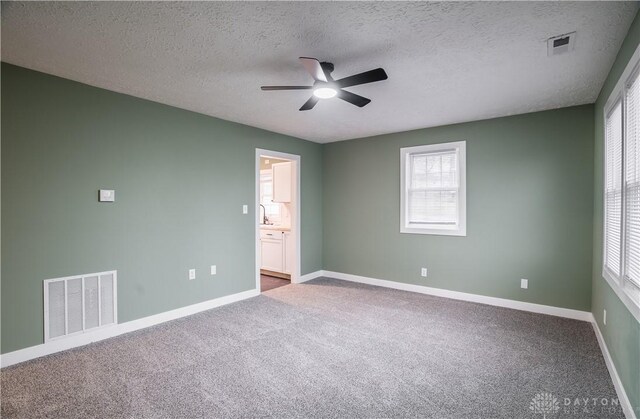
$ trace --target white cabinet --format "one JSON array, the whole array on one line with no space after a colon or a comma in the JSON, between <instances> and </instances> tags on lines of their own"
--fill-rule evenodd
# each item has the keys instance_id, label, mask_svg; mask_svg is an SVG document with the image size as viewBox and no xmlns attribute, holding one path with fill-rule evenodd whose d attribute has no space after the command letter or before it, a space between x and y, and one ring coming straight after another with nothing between
<instances>
[{"instance_id":1,"label":"white cabinet","mask_svg":"<svg viewBox=\"0 0 640 419\"><path fill-rule=\"evenodd\" d=\"M272 165L273 196L272 202L287 203L291 202L292 196L292 162L285 162L283 163L276 163Z\"/></svg>"},{"instance_id":2,"label":"white cabinet","mask_svg":"<svg viewBox=\"0 0 640 419\"><path fill-rule=\"evenodd\" d=\"M282 231L271 231L263 234L261 231L260 247L261 249L261 269L277 272L283 272L284 268L283 253L283 248Z\"/></svg>"},{"instance_id":3,"label":"white cabinet","mask_svg":"<svg viewBox=\"0 0 640 419\"><path fill-rule=\"evenodd\" d=\"M283 253L284 261L283 260L284 268L284 272L288 274L293 274L293 265L295 258L295 244L293 239L293 235L289 232L284 232L283 237L284 235L283 245L284 243L284 249Z\"/></svg>"},{"instance_id":4,"label":"white cabinet","mask_svg":"<svg viewBox=\"0 0 640 419\"><path fill-rule=\"evenodd\" d=\"M260 236L261 264L261 269L280 273L293 274L293 266L295 259L295 245L293 235L289 231L265 229L260 229Z\"/></svg>"}]
</instances>

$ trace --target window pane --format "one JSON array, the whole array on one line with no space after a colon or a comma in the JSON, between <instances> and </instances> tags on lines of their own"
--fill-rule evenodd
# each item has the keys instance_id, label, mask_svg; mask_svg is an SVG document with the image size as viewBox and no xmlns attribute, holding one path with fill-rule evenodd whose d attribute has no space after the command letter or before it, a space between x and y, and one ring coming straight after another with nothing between
<instances>
[{"instance_id":1,"label":"window pane","mask_svg":"<svg viewBox=\"0 0 640 419\"><path fill-rule=\"evenodd\" d=\"M409 191L409 223L424 223L455 224L457 221L457 191L453 190L438 190L436 191L425 190L421 191Z\"/></svg>"},{"instance_id":2,"label":"window pane","mask_svg":"<svg viewBox=\"0 0 640 419\"><path fill-rule=\"evenodd\" d=\"M456 174L457 166L457 154L453 151L451 152L434 154L427 157L427 187L432 187L436 188L443 187L457 187L457 178Z\"/></svg>"},{"instance_id":3,"label":"window pane","mask_svg":"<svg viewBox=\"0 0 640 419\"><path fill-rule=\"evenodd\" d=\"M620 257L621 253L620 249L621 231L622 194L620 190L615 192L607 193L605 200L605 211L607 215L605 222L606 236L606 251L605 256L607 268L612 271L616 276L620 275Z\"/></svg>"},{"instance_id":4,"label":"window pane","mask_svg":"<svg viewBox=\"0 0 640 419\"><path fill-rule=\"evenodd\" d=\"M452 153L450 154L446 154L441 156L442 162L442 187L457 187L457 153Z\"/></svg>"},{"instance_id":5,"label":"window pane","mask_svg":"<svg viewBox=\"0 0 640 419\"><path fill-rule=\"evenodd\" d=\"M442 186L441 180L442 176L441 155L428 155L427 158L427 187L438 187Z\"/></svg>"},{"instance_id":6,"label":"window pane","mask_svg":"<svg viewBox=\"0 0 640 419\"><path fill-rule=\"evenodd\" d=\"M457 188L457 154L454 150L449 152L442 152L430 154L423 154L411 156L411 173L410 188L412 189L452 187Z\"/></svg>"},{"instance_id":7,"label":"window pane","mask_svg":"<svg viewBox=\"0 0 640 419\"><path fill-rule=\"evenodd\" d=\"M640 80L637 75L627 87L626 98L626 146L625 150L626 166L626 224L625 273L628 278L636 284L640 284Z\"/></svg>"},{"instance_id":8,"label":"window pane","mask_svg":"<svg viewBox=\"0 0 640 419\"><path fill-rule=\"evenodd\" d=\"M604 261L606 268L617 276L620 276L621 250L620 252L621 236L622 198L622 109L621 102L618 102L607 118L605 130L605 249Z\"/></svg>"},{"instance_id":9,"label":"window pane","mask_svg":"<svg viewBox=\"0 0 640 419\"><path fill-rule=\"evenodd\" d=\"M260 202L265 208L265 214L269 221L273 223L279 223L281 218L281 203L273 203L273 184L271 172L260 173Z\"/></svg>"},{"instance_id":10,"label":"window pane","mask_svg":"<svg viewBox=\"0 0 640 419\"><path fill-rule=\"evenodd\" d=\"M426 177L427 155L414 155L411 159L411 171L410 188L423 188L427 186Z\"/></svg>"},{"instance_id":11,"label":"window pane","mask_svg":"<svg viewBox=\"0 0 640 419\"><path fill-rule=\"evenodd\" d=\"M275 216L279 216L280 214L280 204L278 203L273 203L271 204L264 204L265 206L266 211L267 215L271 221L278 221L273 217Z\"/></svg>"}]
</instances>

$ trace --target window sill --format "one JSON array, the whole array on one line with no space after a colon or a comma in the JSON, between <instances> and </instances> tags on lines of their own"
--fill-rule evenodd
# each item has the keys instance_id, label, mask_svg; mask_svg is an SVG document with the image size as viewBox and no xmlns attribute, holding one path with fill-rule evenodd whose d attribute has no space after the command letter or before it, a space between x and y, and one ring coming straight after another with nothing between
<instances>
[{"instance_id":1,"label":"window sill","mask_svg":"<svg viewBox=\"0 0 640 419\"><path fill-rule=\"evenodd\" d=\"M404 234L419 234L432 235L455 236L466 236L466 229L464 228L449 229L441 228L423 228L411 227L401 226L400 232Z\"/></svg>"}]
</instances>

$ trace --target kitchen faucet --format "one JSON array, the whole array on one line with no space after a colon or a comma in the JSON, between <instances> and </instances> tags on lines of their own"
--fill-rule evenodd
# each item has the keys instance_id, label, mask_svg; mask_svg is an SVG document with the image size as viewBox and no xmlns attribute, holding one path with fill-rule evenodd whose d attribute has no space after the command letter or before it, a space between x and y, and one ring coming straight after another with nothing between
<instances>
[{"instance_id":1,"label":"kitchen faucet","mask_svg":"<svg viewBox=\"0 0 640 419\"><path fill-rule=\"evenodd\" d=\"M262 207L263 211L262 224L268 224L269 221L267 216L266 215L266 209L264 205L259 203L260 207Z\"/></svg>"}]
</instances>

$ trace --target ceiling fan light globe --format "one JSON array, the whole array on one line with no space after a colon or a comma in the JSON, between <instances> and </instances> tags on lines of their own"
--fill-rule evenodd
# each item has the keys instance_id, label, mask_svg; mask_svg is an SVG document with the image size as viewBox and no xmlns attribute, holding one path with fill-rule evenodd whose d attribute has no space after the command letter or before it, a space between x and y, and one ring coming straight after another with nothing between
<instances>
[{"instance_id":1,"label":"ceiling fan light globe","mask_svg":"<svg viewBox=\"0 0 640 419\"><path fill-rule=\"evenodd\" d=\"M326 99L331 98L336 96L337 92L335 89L327 87L322 87L314 90L313 95L321 99Z\"/></svg>"}]
</instances>

